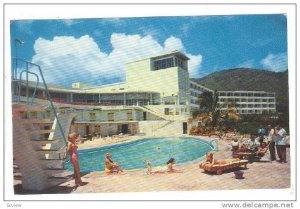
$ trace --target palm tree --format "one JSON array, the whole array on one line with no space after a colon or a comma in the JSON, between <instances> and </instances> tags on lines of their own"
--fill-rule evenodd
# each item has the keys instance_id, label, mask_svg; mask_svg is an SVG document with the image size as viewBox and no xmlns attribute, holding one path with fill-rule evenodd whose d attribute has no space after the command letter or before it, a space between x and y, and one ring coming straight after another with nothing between
<instances>
[{"instance_id":1,"label":"palm tree","mask_svg":"<svg viewBox=\"0 0 300 209\"><path fill-rule=\"evenodd\" d=\"M200 104L200 110L204 112L215 112L216 108L217 108L217 104L218 100L217 92L215 89L215 92L206 91L201 94L199 98Z\"/></svg>"},{"instance_id":2,"label":"palm tree","mask_svg":"<svg viewBox=\"0 0 300 209\"><path fill-rule=\"evenodd\" d=\"M200 108L201 112L210 113L211 113L211 115L212 125L216 125L220 115L220 112L217 107L218 107L218 97L217 90L216 90L213 92L206 91L201 94L199 98L200 104Z\"/></svg>"}]
</instances>

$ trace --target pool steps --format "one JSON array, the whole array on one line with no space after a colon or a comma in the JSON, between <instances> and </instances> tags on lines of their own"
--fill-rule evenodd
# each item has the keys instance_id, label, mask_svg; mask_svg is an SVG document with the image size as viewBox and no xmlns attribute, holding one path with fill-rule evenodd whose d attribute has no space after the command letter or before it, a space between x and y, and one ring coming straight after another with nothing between
<instances>
[{"instance_id":1,"label":"pool steps","mask_svg":"<svg viewBox=\"0 0 300 209\"><path fill-rule=\"evenodd\" d=\"M21 180L23 189L37 191L41 191L70 180L70 172L64 169L63 166L66 160L67 152L67 147L63 139L62 134L58 128L57 119L51 120L43 118L41 119L28 117L29 114L41 112L45 112L45 107L36 105L32 106L19 104L13 104L12 108L13 112L13 148L14 160L13 167L15 180ZM76 114L68 112L58 114L58 118L63 128L63 133L66 138L70 128L71 122L76 115Z\"/></svg>"}]
</instances>

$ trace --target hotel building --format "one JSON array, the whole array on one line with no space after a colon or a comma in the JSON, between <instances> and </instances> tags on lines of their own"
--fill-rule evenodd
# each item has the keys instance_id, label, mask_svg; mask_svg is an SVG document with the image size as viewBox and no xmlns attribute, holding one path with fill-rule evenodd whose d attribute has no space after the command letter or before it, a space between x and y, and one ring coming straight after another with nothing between
<instances>
[{"instance_id":1,"label":"hotel building","mask_svg":"<svg viewBox=\"0 0 300 209\"><path fill-rule=\"evenodd\" d=\"M199 108L199 97L203 91L209 91L214 93L214 91L189 79L188 64L189 57L178 51L174 51L169 53L130 62L126 64L126 80L121 83L117 83L99 86L93 86L79 82L73 83L71 88L49 86L48 89L52 100L57 105L61 107L71 107L77 111L76 123L78 124L77 130L82 134L87 134L99 131L104 135L111 135L119 133L128 133L135 134L139 132L149 132L149 128L146 121L159 121L163 127L170 128L176 122L180 124L177 128L178 133L187 133L187 121L192 112ZM276 111L275 93L251 91L218 91L218 101L221 111L234 107L241 114L253 114L272 113ZM34 96L41 102L46 96L45 89L42 85L38 85ZM25 82L23 80L19 86L19 94L24 97L26 94ZM29 88L28 95L33 95L35 90L34 86L35 82L29 82ZM156 124L150 131L158 129L165 130ZM169 121L173 121L172 124L164 124Z\"/></svg>"},{"instance_id":2,"label":"hotel building","mask_svg":"<svg viewBox=\"0 0 300 209\"><path fill-rule=\"evenodd\" d=\"M276 111L276 97L275 93L260 91L218 91L218 103L221 111L225 111L229 109L230 108L234 108L238 114L266 114L275 113Z\"/></svg>"}]
</instances>

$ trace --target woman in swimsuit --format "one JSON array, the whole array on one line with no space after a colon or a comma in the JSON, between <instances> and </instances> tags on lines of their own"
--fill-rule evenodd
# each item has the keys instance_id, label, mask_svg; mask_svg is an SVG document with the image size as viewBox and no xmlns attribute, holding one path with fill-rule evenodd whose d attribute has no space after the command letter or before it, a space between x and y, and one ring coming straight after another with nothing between
<instances>
[{"instance_id":1,"label":"woman in swimsuit","mask_svg":"<svg viewBox=\"0 0 300 209\"><path fill-rule=\"evenodd\" d=\"M121 173L125 174L125 173L118 164L113 162L111 159L112 155L109 153L106 154L105 166L105 170L106 174L110 175L109 174L117 173Z\"/></svg>"},{"instance_id":2,"label":"woman in swimsuit","mask_svg":"<svg viewBox=\"0 0 300 209\"><path fill-rule=\"evenodd\" d=\"M70 156L70 162L73 164L74 172L75 183L76 187L81 186L83 185L80 174L80 169L78 159L77 151L78 147L76 144L79 138L79 137L76 133L72 133L68 135L68 140L70 143L68 149Z\"/></svg>"},{"instance_id":3,"label":"woman in swimsuit","mask_svg":"<svg viewBox=\"0 0 300 209\"><path fill-rule=\"evenodd\" d=\"M170 158L168 162L165 164L167 164L166 169L160 170L153 172L151 173L154 174L158 174L173 173L182 173L183 171L176 169L173 168L173 166L175 163L176 162L174 158Z\"/></svg>"},{"instance_id":4,"label":"woman in swimsuit","mask_svg":"<svg viewBox=\"0 0 300 209\"><path fill-rule=\"evenodd\" d=\"M175 163L176 162L174 158L170 158L170 160L166 163L167 165L167 172L183 172L180 170L174 169L173 166Z\"/></svg>"}]
</instances>

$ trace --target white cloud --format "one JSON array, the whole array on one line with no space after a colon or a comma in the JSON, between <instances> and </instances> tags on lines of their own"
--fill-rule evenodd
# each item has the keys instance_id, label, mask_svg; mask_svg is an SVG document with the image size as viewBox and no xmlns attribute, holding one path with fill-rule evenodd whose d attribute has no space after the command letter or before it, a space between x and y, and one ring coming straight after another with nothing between
<instances>
[{"instance_id":1,"label":"white cloud","mask_svg":"<svg viewBox=\"0 0 300 209\"><path fill-rule=\"evenodd\" d=\"M66 26L70 28L71 26L77 24L81 22L81 20L67 19L63 19L62 21Z\"/></svg>"},{"instance_id":2,"label":"white cloud","mask_svg":"<svg viewBox=\"0 0 300 209\"><path fill-rule=\"evenodd\" d=\"M252 60L248 60L238 65L237 67L242 68L254 68L255 66L255 60L251 59Z\"/></svg>"},{"instance_id":3,"label":"white cloud","mask_svg":"<svg viewBox=\"0 0 300 209\"><path fill-rule=\"evenodd\" d=\"M125 19L121 18L102 18L98 20L98 24L102 25L106 25L109 24L115 26L125 26L127 23Z\"/></svg>"},{"instance_id":4,"label":"white cloud","mask_svg":"<svg viewBox=\"0 0 300 209\"><path fill-rule=\"evenodd\" d=\"M40 38L35 41L34 48L36 54L32 57L32 62L39 64L41 66L47 82L51 83L60 84L70 84L79 80L85 81L86 82L94 80L94 76L97 71L101 71L101 64L100 60L107 56L102 53L97 45L91 37L87 36L83 36L78 39L68 36L62 36L58 37L54 37L52 41Z\"/></svg>"},{"instance_id":5,"label":"white cloud","mask_svg":"<svg viewBox=\"0 0 300 209\"><path fill-rule=\"evenodd\" d=\"M125 81L125 73L126 63L130 61L169 52L175 50L179 50L187 54L191 59L189 62L189 69L191 76L197 76L202 60L202 55L194 55L187 53L181 40L172 36L165 40L164 45L160 45L152 36L130 35L115 33L113 33L110 40L112 47L112 52L108 54L103 53L95 41L88 34L77 39L71 36L64 36L56 37L52 40L48 40L41 38L37 39L34 45L35 54L32 60L33 62L41 65L47 81L56 84L65 85L69 85L73 82L98 83L104 83L108 81Z\"/></svg>"},{"instance_id":6,"label":"white cloud","mask_svg":"<svg viewBox=\"0 0 300 209\"><path fill-rule=\"evenodd\" d=\"M184 23L180 28L180 29L183 33L184 35L188 35L188 33L190 29L192 26L191 25L193 24L189 23Z\"/></svg>"},{"instance_id":7,"label":"white cloud","mask_svg":"<svg viewBox=\"0 0 300 209\"><path fill-rule=\"evenodd\" d=\"M287 54L285 53L271 54L271 53L266 56L268 57L266 57L260 61L264 68L277 72L286 71L284 70L288 69L288 65Z\"/></svg>"}]
</instances>

